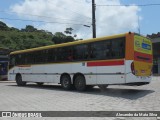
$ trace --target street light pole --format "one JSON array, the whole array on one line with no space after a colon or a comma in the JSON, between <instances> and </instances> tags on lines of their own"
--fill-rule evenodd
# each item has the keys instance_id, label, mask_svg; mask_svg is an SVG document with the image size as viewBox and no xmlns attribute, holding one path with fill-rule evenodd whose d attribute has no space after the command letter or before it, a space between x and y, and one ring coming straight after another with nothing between
<instances>
[{"instance_id":1,"label":"street light pole","mask_svg":"<svg viewBox=\"0 0 160 120\"><path fill-rule=\"evenodd\" d=\"M95 13L95 9L96 5L95 4L95 0L92 0L92 20L93 34L93 38L96 38L96 22Z\"/></svg>"}]
</instances>

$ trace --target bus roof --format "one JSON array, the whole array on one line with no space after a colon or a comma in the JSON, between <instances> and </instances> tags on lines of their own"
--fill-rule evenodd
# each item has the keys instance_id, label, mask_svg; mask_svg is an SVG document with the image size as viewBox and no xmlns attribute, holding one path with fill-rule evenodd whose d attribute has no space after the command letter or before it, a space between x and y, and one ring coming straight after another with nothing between
<instances>
[{"instance_id":1,"label":"bus roof","mask_svg":"<svg viewBox=\"0 0 160 120\"><path fill-rule=\"evenodd\" d=\"M48 49L61 47L74 45L78 44L89 43L91 42L104 40L118 38L119 37L123 37L127 34L129 33L123 33L125 34L121 34L109 36L97 38L93 38L85 40L82 40L70 42L60 44L56 44L52 45L39 47L35 48L28 49L15 51L10 53L11 54L18 54L30 52L43 50Z\"/></svg>"}]
</instances>

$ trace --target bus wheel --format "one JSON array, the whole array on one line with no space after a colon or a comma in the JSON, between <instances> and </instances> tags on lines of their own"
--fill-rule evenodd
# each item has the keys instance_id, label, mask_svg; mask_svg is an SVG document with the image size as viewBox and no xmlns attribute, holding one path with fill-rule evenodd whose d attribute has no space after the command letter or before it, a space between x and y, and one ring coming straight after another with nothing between
<instances>
[{"instance_id":1,"label":"bus wheel","mask_svg":"<svg viewBox=\"0 0 160 120\"><path fill-rule=\"evenodd\" d=\"M105 90L108 86L109 85L98 85L98 86L101 90Z\"/></svg>"},{"instance_id":2,"label":"bus wheel","mask_svg":"<svg viewBox=\"0 0 160 120\"><path fill-rule=\"evenodd\" d=\"M86 88L86 82L84 76L80 75L78 75L75 79L74 84L75 88L79 91L84 91Z\"/></svg>"},{"instance_id":3,"label":"bus wheel","mask_svg":"<svg viewBox=\"0 0 160 120\"><path fill-rule=\"evenodd\" d=\"M16 82L18 86L25 86L26 84L26 82L22 81L22 76L21 75L17 75L16 78Z\"/></svg>"},{"instance_id":4,"label":"bus wheel","mask_svg":"<svg viewBox=\"0 0 160 120\"><path fill-rule=\"evenodd\" d=\"M69 75L63 75L61 78L61 85L64 89L69 90L71 89L72 85L71 84L71 80Z\"/></svg>"},{"instance_id":5,"label":"bus wheel","mask_svg":"<svg viewBox=\"0 0 160 120\"><path fill-rule=\"evenodd\" d=\"M39 86L41 86L45 83L41 82L37 82L38 87Z\"/></svg>"}]
</instances>

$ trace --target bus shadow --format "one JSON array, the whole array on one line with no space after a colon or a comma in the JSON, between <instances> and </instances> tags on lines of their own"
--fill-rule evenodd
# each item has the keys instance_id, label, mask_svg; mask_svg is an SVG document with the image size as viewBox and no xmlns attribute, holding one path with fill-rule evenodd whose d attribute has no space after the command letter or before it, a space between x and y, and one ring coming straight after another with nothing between
<instances>
[{"instance_id":1,"label":"bus shadow","mask_svg":"<svg viewBox=\"0 0 160 120\"><path fill-rule=\"evenodd\" d=\"M133 100L144 97L145 96L154 92L156 91L150 90L140 89L136 89L120 88L112 88L110 87L104 90L102 90L98 88L95 87L91 89L87 89L87 90L83 92L79 92L74 89L72 90L68 90L68 91L63 89L60 85L45 85L39 86L35 84L29 84L25 86L21 86L25 88L25 89L28 88L40 89L49 90L59 91L72 92L86 94L97 95L101 95L105 96L116 97L128 99ZM14 87L18 87L20 86L14 85L7 85L10 86Z\"/></svg>"},{"instance_id":2,"label":"bus shadow","mask_svg":"<svg viewBox=\"0 0 160 120\"><path fill-rule=\"evenodd\" d=\"M103 91L97 88L93 88L95 89L91 92L92 91L87 91L88 94L92 94L92 93L97 95L101 95L113 97L125 98L126 99L135 100L143 97L156 91L151 90L137 89L130 89L126 88L128 89L124 88L125 89L121 88L108 88L105 90L103 90Z\"/></svg>"}]
</instances>

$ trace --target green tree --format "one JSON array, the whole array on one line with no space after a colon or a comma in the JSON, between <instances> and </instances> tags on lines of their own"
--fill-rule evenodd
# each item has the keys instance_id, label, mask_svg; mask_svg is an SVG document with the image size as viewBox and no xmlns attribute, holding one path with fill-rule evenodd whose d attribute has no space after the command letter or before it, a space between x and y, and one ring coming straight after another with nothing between
<instances>
[{"instance_id":1,"label":"green tree","mask_svg":"<svg viewBox=\"0 0 160 120\"><path fill-rule=\"evenodd\" d=\"M65 39L66 42L73 42L74 40L75 39L71 36L67 36Z\"/></svg>"},{"instance_id":2,"label":"green tree","mask_svg":"<svg viewBox=\"0 0 160 120\"><path fill-rule=\"evenodd\" d=\"M66 30L64 32L67 34L72 34L73 28L69 27L71 28L66 28Z\"/></svg>"},{"instance_id":3,"label":"green tree","mask_svg":"<svg viewBox=\"0 0 160 120\"><path fill-rule=\"evenodd\" d=\"M53 37L52 33L44 31L45 30L38 30L32 26L31 25L27 25L23 30L20 30L16 28L11 27L11 28L6 25L5 23L1 22L0 23L0 47L5 47L14 50L19 50L31 48L54 44L54 42L52 42L52 37Z\"/></svg>"},{"instance_id":4,"label":"green tree","mask_svg":"<svg viewBox=\"0 0 160 120\"><path fill-rule=\"evenodd\" d=\"M67 36L61 32L56 32L53 37L52 40L55 44L66 43L66 42L70 42L74 41L74 38L71 36Z\"/></svg>"},{"instance_id":5,"label":"green tree","mask_svg":"<svg viewBox=\"0 0 160 120\"><path fill-rule=\"evenodd\" d=\"M0 30L8 30L8 26L6 24L1 21L0 22Z\"/></svg>"},{"instance_id":6,"label":"green tree","mask_svg":"<svg viewBox=\"0 0 160 120\"><path fill-rule=\"evenodd\" d=\"M37 29L30 25L26 25L26 28L21 30L24 32L33 32L37 31Z\"/></svg>"}]
</instances>

